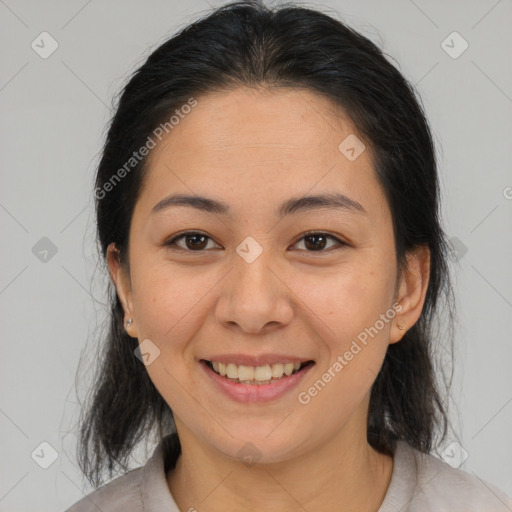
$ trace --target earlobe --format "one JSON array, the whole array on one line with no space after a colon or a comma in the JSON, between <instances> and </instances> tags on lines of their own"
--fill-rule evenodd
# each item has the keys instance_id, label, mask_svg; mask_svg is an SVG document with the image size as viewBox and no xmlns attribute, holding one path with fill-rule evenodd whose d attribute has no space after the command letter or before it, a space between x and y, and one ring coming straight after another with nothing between
<instances>
[{"instance_id":1,"label":"earlobe","mask_svg":"<svg viewBox=\"0 0 512 512\"><path fill-rule=\"evenodd\" d=\"M418 320L422 312L428 287L430 271L430 251L428 247L423 245L416 248L408 252L406 258L406 266L401 275L397 300L402 308L396 318L396 322L392 327L390 334L390 343L396 343L402 339L408 328L412 327Z\"/></svg>"},{"instance_id":2,"label":"earlobe","mask_svg":"<svg viewBox=\"0 0 512 512\"><path fill-rule=\"evenodd\" d=\"M399 342L403 337L407 331L407 329L405 325L403 325L403 320L398 319L398 321L393 324L392 324L390 333L389 344L393 344Z\"/></svg>"}]
</instances>

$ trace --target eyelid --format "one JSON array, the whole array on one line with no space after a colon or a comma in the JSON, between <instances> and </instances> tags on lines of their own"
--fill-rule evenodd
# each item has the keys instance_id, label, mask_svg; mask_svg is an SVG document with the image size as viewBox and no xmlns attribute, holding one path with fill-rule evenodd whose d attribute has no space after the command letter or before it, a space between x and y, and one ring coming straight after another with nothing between
<instances>
[{"instance_id":1,"label":"eyelid","mask_svg":"<svg viewBox=\"0 0 512 512\"><path fill-rule=\"evenodd\" d=\"M201 235L216 243L211 236L201 231L187 230L174 235L163 243L164 246L177 252L199 253L199 254L212 250L210 249L203 249L195 251L175 246L176 241L188 235ZM300 251L313 254L317 253L319 254L332 252L333 249L340 248L344 246L348 246L350 245L338 236L326 231L317 230L315 231L309 231L301 234L299 238L291 245L294 246L308 236L317 235L323 235L337 242L337 247L332 247L326 250L314 251L308 251L306 250Z\"/></svg>"}]
</instances>

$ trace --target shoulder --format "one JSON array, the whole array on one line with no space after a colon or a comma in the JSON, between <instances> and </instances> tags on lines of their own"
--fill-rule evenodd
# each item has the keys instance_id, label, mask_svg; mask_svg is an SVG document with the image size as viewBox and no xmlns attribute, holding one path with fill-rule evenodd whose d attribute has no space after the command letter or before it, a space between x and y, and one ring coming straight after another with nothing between
<instances>
[{"instance_id":1,"label":"shoulder","mask_svg":"<svg viewBox=\"0 0 512 512\"><path fill-rule=\"evenodd\" d=\"M85 496L64 512L138 512L142 510L149 512L157 512L165 510L167 512L180 512L170 492L166 479L166 470L165 466L166 452L173 447L174 434L160 440L153 453L145 465L131 470Z\"/></svg>"},{"instance_id":2,"label":"shoulder","mask_svg":"<svg viewBox=\"0 0 512 512\"><path fill-rule=\"evenodd\" d=\"M132 512L142 510L142 501L141 486L144 469L144 467L140 467L132 470L106 484L85 496L64 512L96 512L100 510L103 512Z\"/></svg>"},{"instance_id":3,"label":"shoulder","mask_svg":"<svg viewBox=\"0 0 512 512\"><path fill-rule=\"evenodd\" d=\"M405 443L399 442L395 456L397 467L396 477L403 481L408 481L408 507L404 509L410 512L423 512L427 511L444 512L512 512L512 500L502 491L477 476L459 469L454 469L448 464L432 455L426 454L412 448Z\"/></svg>"}]
</instances>

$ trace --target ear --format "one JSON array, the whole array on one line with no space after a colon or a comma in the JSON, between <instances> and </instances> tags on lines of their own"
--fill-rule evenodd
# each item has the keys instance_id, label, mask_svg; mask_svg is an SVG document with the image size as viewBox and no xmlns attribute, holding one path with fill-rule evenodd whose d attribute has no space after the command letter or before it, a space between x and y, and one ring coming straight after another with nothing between
<instances>
[{"instance_id":1,"label":"ear","mask_svg":"<svg viewBox=\"0 0 512 512\"><path fill-rule=\"evenodd\" d=\"M116 288L117 295L122 305L125 314L124 323L126 332L133 337L137 337L137 333L133 309L131 282L129 274L125 266L121 264L119 251L116 247L114 243L108 245L106 257L109 269L110 276ZM126 325L126 321L131 318L133 322L131 325Z\"/></svg>"},{"instance_id":2,"label":"ear","mask_svg":"<svg viewBox=\"0 0 512 512\"><path fill-rule=\"evenodd\" d=\"M429 281L430 269L430 251L427 245L422 245L408 252L406 256L406 268L400 273L399 280L397 298L400 307L396 309L397 313L391 329L389 343L395 343L401 340L406 331L414 325L420 317L424 304ZM402 325L403 329L399 329L398 325Z\"/></svg>"}]
</instances>

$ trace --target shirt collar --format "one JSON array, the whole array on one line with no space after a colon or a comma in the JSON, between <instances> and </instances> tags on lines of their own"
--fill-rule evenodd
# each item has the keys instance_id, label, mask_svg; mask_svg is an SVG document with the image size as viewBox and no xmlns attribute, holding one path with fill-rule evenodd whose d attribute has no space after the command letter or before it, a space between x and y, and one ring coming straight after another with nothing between
<instances>
[{"instance_id":1,"label":"shirt collar","mask_svg":"<svg viewBox=\"0 0 512 512\"><path fill-rule=\"evenodd\" d=\"M145 512L160 512L164 510L167 512L180 512L178 507L169 489L164 468L163 440L161 440L154 450L153 454L144 467L141 485L141 494Z\"/></svg>"},{"instance_id":2,"label":"shirt collar","mask_svg":"<svg viewBox=\"0 0 512 512\"><path fill-rule=\"evenodd\" d=\"M408 503L414 495L414 490L417 479L417 468L413 450L404 441L398 441L396 447L393 459L393 468L390 483L384 499L378 512L394 512L398 510L405 510ZM160 512L164 509L168 512L180 512L178 507L168 487L164 466L163 440L161 440L156 447L151 457L144 467L141 485L141 494L145 512Z\"/></svg>"}]
</instances>

